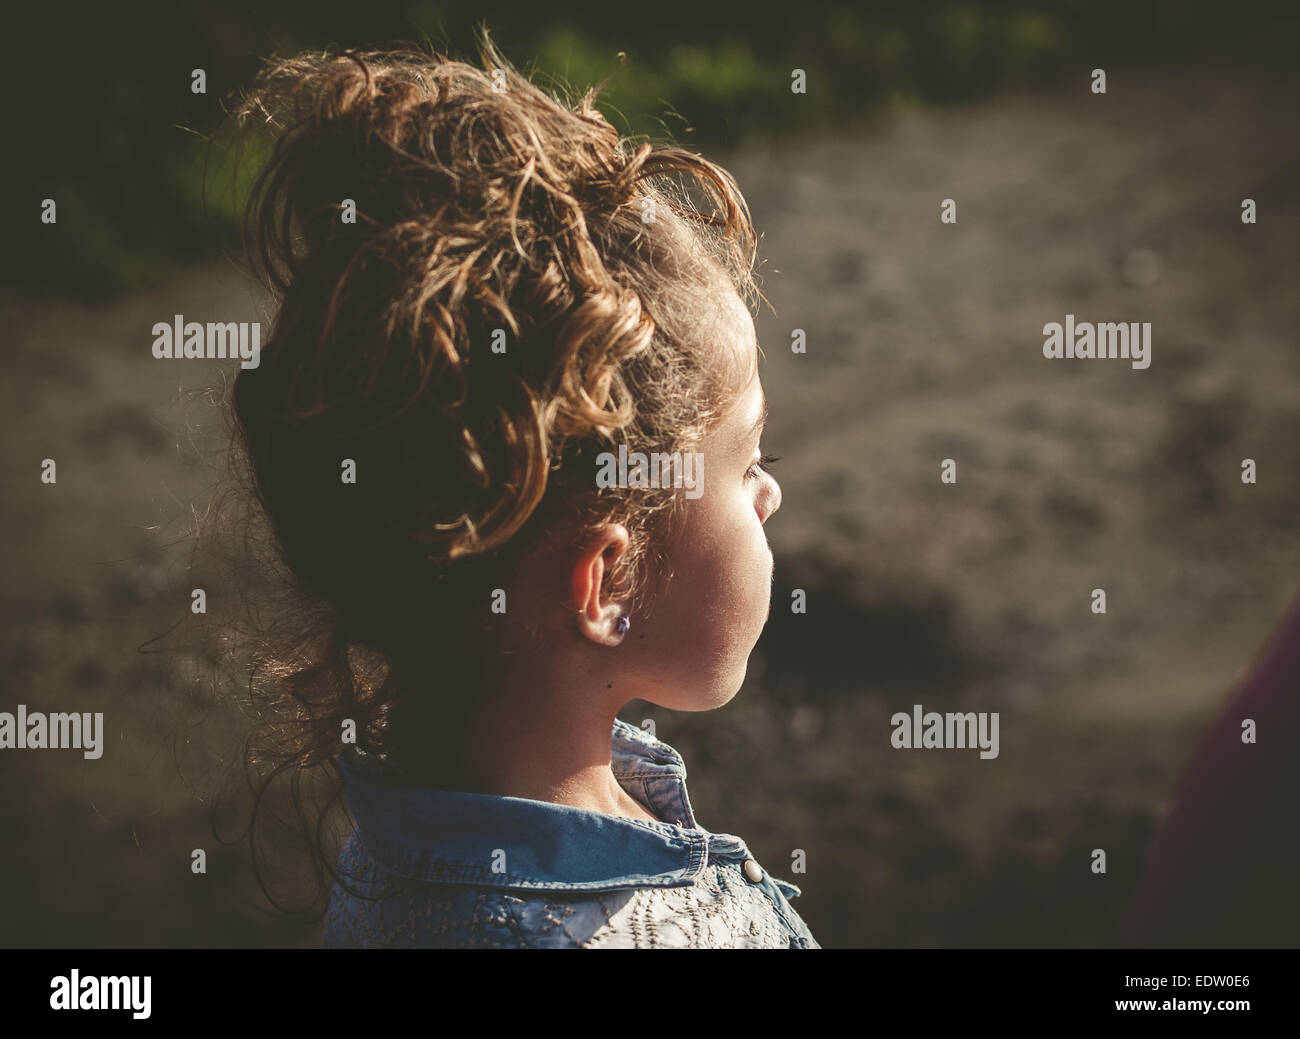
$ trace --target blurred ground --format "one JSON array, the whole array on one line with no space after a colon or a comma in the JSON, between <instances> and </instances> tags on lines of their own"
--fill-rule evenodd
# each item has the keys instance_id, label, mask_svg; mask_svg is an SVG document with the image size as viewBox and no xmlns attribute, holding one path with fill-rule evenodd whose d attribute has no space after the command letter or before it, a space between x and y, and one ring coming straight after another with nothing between
<instances>
[{"instance_id":1,"label":"blurred ground","mask_svg":"<svg viewBox=\"0 0 1300 1039\"><path fill-rule=\"evenodd\" d=\"M1298 79L1202 69L1112 77L1107 96L1060 90L943 112L906 112L870 132L718 157L736 174L764 234L765 289L778 313L759 320L771 414L764 449L779 456L785 506L767 528L778 558L775 611L739 697L717 713L677 716L635 702L622 716L655 719L659 736L683 751L701 825L742 835L767 867L804 888L796 905L824 946L1112 945L1156 822L1199 735L1300 583L1295 473L1300 470L1296 288L1300 151L1294 131ZM211 660L137 651L183 618L197 582L222 595L220 575L187 576L185 530L207 506L222 441L221 419L196 390L222 383L217 365L152 360L150 326L173 315L254 321L255 294L229 264L213 264L106 309L4 298L5 357L4 710L106 710L107 753L96 763L72 753L1 754L0 945L313 945L316 925L277 916L261 901L243 848L214 841L205 802L244 725L236 707L210 699ZM1001 712L1001 756L891 749L889 715L913 705ZM1081 320L1152 322L1152 365L1043 359L1041 326L1069 313ZM789 615L789 592L808 589L809 615ZM1258 461L1258 486L1240 484L1241 458ZM190 850L208 849L208 874L190 874ZM1243 197L1258 200L1259 224L1239 223ZM789 352L790 328L807 330L807 356ZM941 458L957 461L958 484L938 482ZM58 484L39 483L41 459L58 461ZM1108 614L1089 612L1092 588L1107 589ZM958 224L939 223L940 200L957 201ZM1107 850L1109 874L1090 872L1091 849ZM807 874L789 872L792 850L807 852Z\"/></svg>"}]
</instances>

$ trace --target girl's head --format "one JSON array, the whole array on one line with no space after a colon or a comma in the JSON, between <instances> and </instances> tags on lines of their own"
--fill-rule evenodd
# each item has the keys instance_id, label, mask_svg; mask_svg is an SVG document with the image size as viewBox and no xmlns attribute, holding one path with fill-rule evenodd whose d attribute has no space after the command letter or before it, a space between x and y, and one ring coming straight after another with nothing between
<instances>
[{"instance_id":1,"label":"girl's head","mask_svg":"<svg viewBox=\"0 0 1300 1039\"><path fill-rule=\"evenodd\" d=\"M764 407L750 307L760 296L753 278L755 239L743 198L725 170L683 149L626 143L594 107L591 91L573 107L558 101L512 69L485 39L483 70L416 50L299 57L269 66L239 111L271 129L275 146L250 199L245 229L255 267L281 304L258 368L239 373L232 400L258 495L295 583L329 609L329 623L321 642L269 661L287 710L269 747L299 765L322 763L338 751L342 719L355 720L362 747L429 769L453 757L456 723L508 668L567 667L624 701L638 697L679 711L715 708L735 695L769 607L773 561L761 525L779 505L780 490L761 465L758 443ZM674 456L701 486L603 486L597 475L622 448L631 456Z\"/></svg>"}]
</instances>

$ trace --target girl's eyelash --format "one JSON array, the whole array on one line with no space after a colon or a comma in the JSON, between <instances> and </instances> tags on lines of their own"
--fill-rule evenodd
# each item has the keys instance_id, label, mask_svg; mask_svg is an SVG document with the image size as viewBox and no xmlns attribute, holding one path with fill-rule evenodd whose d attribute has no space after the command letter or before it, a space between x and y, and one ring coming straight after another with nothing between
<instances>
[{"instance_id":1,"label":"girl's eyelash","mask_svg":"<svg viewBox=\"0 0 1300 1039\"><path fill-rule=\"evenodd\" d=\"M781 456L774 456L762 455L759 461L750 467L746 473L746 477L750 479L756 479L760 470L764 472L770 471L771 467L781 460Z\"/></svg>"}]
</instances>

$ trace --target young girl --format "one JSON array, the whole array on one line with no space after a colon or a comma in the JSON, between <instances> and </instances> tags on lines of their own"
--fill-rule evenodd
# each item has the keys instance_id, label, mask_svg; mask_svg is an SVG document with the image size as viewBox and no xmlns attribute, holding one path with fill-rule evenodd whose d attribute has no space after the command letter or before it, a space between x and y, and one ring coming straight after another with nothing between
<instances>
[{"instance_id":1,"label":"young girl","mask_svg":"<svg viewBox=\"0 0 1300 1039\"><path fill-rule=\"evenodd\" d=\"M270 660L281 699L255 746L274 774L336 768L355 827L342 849L326 916L326 946L547 947L819 947L788 900L800 891L762 868L739 837L702 829L691 810L682 758L667 744L615 717L634 698L680 712L717 709L737 694L769 609L774 562L762 527L782 501L759 444L766 412L753 322L755 238L744 199L725 170L683 149L626 143L586 97L571 108L528 82L483 39L484 70L417 50L304 56L270 65L238 111L269 127L277 140L245 215L253 263L280 306L258 368L239 372L232 401L257 493L295 583L329 608L330 626L308 660Z\"/></svg>"}]
</instances>

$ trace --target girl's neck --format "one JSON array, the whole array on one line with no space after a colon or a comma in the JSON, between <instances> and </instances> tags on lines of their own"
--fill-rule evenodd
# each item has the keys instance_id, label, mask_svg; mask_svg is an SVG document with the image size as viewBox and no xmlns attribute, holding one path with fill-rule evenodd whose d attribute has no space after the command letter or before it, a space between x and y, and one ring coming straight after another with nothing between
<instances>
[{"instance_id":1,"label":"girl's neck","mask_svg":"<svg viewBox=\"0 0 1300 1039\"><path fill-rule=\"evenodd\" d=\"M409 782L443 789L545 801L621 817L654 818L619 784L612 771L611 730L618 711L630 698L624 677L611 671L608 652L577 639L567 643L562 633L512 646L488 645L470 633L452 643L460 652L417 669L408 680L425 695L406 699L416 713L392 720L417 743L431 744L428 750L413 745L406 755L410 767L402 769Z\"/></svg>"},{"instance_id":2,"label":"girl's neck","mask_svg":"<svg viewBox=\"0 0 1300 1039\"><path fill-rule=\"evenodd\" d=\"M563 804L609 815L637 818L655 818L622 788L613 773L611 762L611 731L618 706L596 699L545 696L536 685L512 694L489 698L467 719L463 734L457 780L463 790Z\"/></svg>"}]
</instances>

